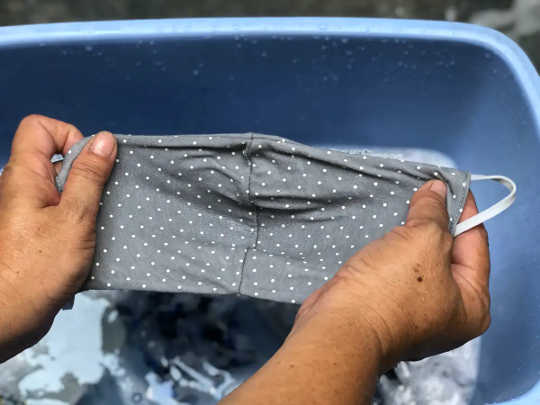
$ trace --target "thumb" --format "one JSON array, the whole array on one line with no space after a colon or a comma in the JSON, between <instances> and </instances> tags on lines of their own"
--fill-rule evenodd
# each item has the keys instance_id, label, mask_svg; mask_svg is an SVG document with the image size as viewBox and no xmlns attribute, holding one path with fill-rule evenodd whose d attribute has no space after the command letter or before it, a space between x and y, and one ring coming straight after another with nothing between
<instances>
[{"instance_id":1,"label":"thumb","mask_svg":"<svg viewBox=\"0 0 540 405\"><path fill-rule=\"evenodd\" d=\"M448 214L446 208L446 184L439 180L433 180L426 183L413 195L406 223L406 226L415 226L430 222L434 223L441 227L444 231L448 231Z\"/></svg>"},{"instance_id":2,"label":"thumb","mask_svg":"<svg viewBox=\"0 0 540 405\"><path fill-rule=\"evenodd\" d=\"M59 207L67 212L77 223L89 221L95 221L99 207L99 203L103 189L110 175L116 155L117 149L116 139L110 132L102 131L93 137L83 149L74 161L71 168L62 193Z\"/></svg>"}]
</instances>

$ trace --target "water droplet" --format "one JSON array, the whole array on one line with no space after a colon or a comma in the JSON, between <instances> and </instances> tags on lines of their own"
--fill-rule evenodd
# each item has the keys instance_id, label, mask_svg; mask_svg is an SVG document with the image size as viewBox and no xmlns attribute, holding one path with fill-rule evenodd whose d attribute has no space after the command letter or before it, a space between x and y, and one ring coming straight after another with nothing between
<instances>
[{"instance_id":1,"label":"water droplet","mask_svg":"<svg viewBox=\"0 0 540 405\"><path fill-rule=\"evenodd\" d=\"M267 57L268 55L266 51L264 51L261 53L261 57Z\"/></svg>"},{"instance_id":2,"label":"water droplet","mask_svg":"<svg viewBox=\"0 0 540 405\"><path fill-rule=\"evenodd\" d=\"M345 44L348 43L349 39L347 38L343 38L342 37L341 42Z\"/></svg>"},{"instance_id":3,"label":"water droplet","mask_svg":"<svg viewBox=\"0 0 540 405\"><path fill-rule=\"evenodd\" d=\"M85 49L87 52L91 52L93 50L93 46L91 45L87 45L86 44Z\"/></svg>"},{"instance_id":4,"label":"water droplet","mask_svg":"<svg viewBox=\"0 0 540 405\"><path fill-rule=\"evenodd\" d=\"M199 71L196 69L193 70L193 75L195 76L199 75Z\"/></svg>"}]
</instances>

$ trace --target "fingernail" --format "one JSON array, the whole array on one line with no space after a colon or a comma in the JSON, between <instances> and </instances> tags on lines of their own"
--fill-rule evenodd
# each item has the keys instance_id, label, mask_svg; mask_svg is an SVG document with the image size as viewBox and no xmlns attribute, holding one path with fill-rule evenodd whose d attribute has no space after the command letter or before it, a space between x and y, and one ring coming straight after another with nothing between
<instances>
[{"instance_id":1,"label":"fingernail","mask_svg":"<svg viewBox=\"0 0 540 405\"><path fill-rule=\"evenodd\" d=\"M430 187L430 190L440 195L441 197L446 198L446 184L443 182L439 180L434 180L436 181L432 181L432 183Z\"/></svg>"},{"instance_id":2,"label":"fingernail","mask_svg":"<svg viewBox=\"0 0 540 405\"><path fill-rule=\"evenodd\" d=\"M97 134L92 142L90 150L94 153L103 157L107 157L110 156L114 148L114 140L113 135L109 132L101 132Z\"/></svg>"}]
</instances>

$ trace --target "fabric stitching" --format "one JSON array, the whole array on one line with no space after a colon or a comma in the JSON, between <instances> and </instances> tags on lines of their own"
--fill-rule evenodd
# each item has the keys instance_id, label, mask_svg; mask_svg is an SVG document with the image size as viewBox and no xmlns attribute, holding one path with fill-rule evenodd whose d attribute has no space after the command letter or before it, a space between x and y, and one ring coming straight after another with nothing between
<instances>
[{"instance_id":1,"label":"fabric stitching","mask_svg":"<svg viewBox=\"0 0 540 405\"><path fill-rule=\"evenodd\" d=\"M255 249L256 249L259 236L259 212L258 208L253 200L252 188L251 185L253 170L253 161L251 155L251 149L254 139L254 134L250 132L250 138L243 152L243 156L245 157L248 162L249 169L248 182L248 206L254 207L255 215ZM253 249L250 245L246 250L244 256L240 272L240 279L237 293L241 294L242 289L243 285L245 268L249 253Z\"/></svg>"}]
</instances>

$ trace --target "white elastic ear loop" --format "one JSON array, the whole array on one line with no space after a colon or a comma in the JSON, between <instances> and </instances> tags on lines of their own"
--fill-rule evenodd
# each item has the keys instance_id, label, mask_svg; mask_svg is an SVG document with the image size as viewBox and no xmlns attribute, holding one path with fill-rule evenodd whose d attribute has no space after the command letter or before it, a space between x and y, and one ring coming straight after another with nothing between
<instances>
[{"instance_id":1,"label":"white elastic ear loop","mask_svg":"<svg viewBox=\"0 0 540 405\"><path fill-rule=\"evenodd\" d=\"M513 180L507 177L499 175L473 175L471 177L471 181L490 180L496 181L504 185L510 192L507 196L502 199L488 208L462 222L457 224L455 229L454 236L456 236L496 216L511 206L515 199L516 195L517 187Z\"/></svg>"}]
</instances>

